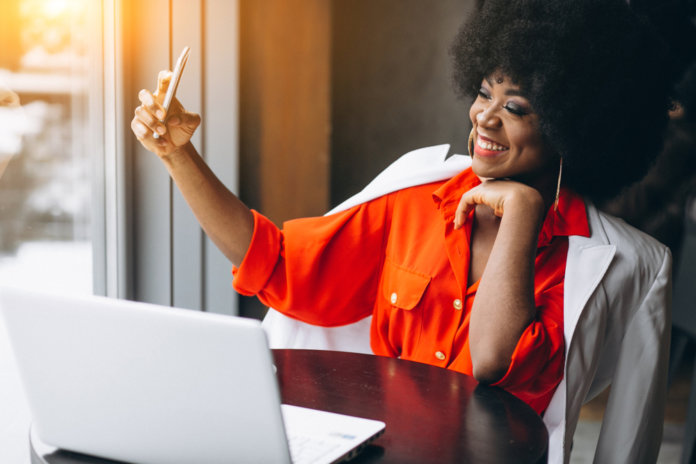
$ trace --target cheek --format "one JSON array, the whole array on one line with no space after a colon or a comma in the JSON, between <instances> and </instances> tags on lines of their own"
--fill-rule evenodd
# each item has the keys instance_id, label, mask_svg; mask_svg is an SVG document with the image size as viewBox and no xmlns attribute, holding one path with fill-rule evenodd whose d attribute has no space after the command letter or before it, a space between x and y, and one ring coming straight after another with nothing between
<instances>
[{"instance_id":1,"label":"cheek","mask_svg":"<svg viewBox=\"0 0 696 464\"><path fill-rule=\"evenodd\" d=\"M469 117L472 124L472 125L475 124L476 118L476 116L481 110L477 104L475 100L474 102L471 106L469 112Z\"/></svg>"},{"instance_id":2,"label":"cheek","mask_svg":"<svg viewBox=\"0 0 696 464\"><path fill-rule=\"evenodd\" d=\"M553 159L554 158L552 154L542 142L538 139L532 138L522 147L522 155L530 166L533 166L540 169L544 169L548 166L550 166Z\"/></svg>"},{"instance_id":3,"label":"cheek","mask_svg":"<svg viewBox=\"0 0 696 464\"><path fill-rule=\"evenodd\" d=\"M536 128L528 126L524 127L508 127L508 136L512 143L517 146L520 150L527 151L527 150L537 152L546 150L541 135Z\"/></svg>"},{"instance_id":4,"label":"cheek","mask_svg":"<svg viewBox=\"0 0 696 464\"><path fill-rule=\"evenodd\" d=\"M525 158L528 163L537 166L545 166L553 157L550 151L544 142L540 132L531 128L527 130L516 131L513 133L507 132L512 144L517 148L517 152Z\"/></svg>"}]
</instances>

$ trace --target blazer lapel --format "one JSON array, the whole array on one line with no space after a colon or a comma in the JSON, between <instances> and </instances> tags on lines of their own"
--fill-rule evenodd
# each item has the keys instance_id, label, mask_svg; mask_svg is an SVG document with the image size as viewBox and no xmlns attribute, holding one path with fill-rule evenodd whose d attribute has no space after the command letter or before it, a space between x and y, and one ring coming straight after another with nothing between
<instances>
[{"instance_id":1,"label":"blazer lapel","mask_svg":"<svg viewBox=\"0 0 696 464\"><path fill-rule=\"evenodd\" d=\"M579 319L589 299L604 276L614 256L616 249L614 245L609 244L595 207L588 204L587 208L591 237L570 236L569 241L564 289L564 332L568 350Z\"/></svg>"},{"instance_id":2,"label":"blazer lapel","mask_svg":"<svg viewBox=\"0 0 696 464\"><path fill-rule=\"evenodd\" d=\"M566 428L566 413L568 401L573 402L577 401L576 380L569 382L569 365L570 351L576 327L583 312L587 311L590 298L605 275L612 261L616 251L615 246L609 243L596 210L593 205L587 204L588 220L592 237L570 236L566 265L566 271L564 287L564 333L566 344L566 357L565 374L556 390L544 415L544 421L549 431L549 447L548 462L568 462L574 427ZM582 347L576 343L572 353L582 352Z\"/></svg>"},{"instance_id":3,"label":"blazer lapel","mask_svg":"<svg viewBox=\"0 0 696 464\"><path fill-rule=\"evenodd\" d=\"M616 249L615 245L591 243L593 241L583 237L571 236L569 240L569 245L566 268L566 274L564 288L564 334L569 347L579 319L590 297L605 274L614 256Z\"/></svg>"}]
</instances>

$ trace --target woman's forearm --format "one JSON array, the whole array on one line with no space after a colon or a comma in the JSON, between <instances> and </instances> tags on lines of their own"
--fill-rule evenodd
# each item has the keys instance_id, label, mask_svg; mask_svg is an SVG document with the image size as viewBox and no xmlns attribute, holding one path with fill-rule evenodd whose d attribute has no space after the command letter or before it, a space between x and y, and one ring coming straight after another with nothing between
<instances>
[{"instance_id":1,"label":"woman's forearm","mask_svg":"<svg viewBox=\"0 0 696 464\"><path fill-rule=\"evenodd\" d=\"M190 142L168 155L161 158L169 173L205 232L228 259L237 266L242 262L251 241L254 224L253 216L249 208L236 197L215 175L199 155Z\"/></svg>"},{"instance_id":2,"label":"woman's forearm","mask_svg":"<svg viewBox=\"0 0 696 464\"><path fill-rule=\"evenodd\" d=\"M482 382L493 383L504 376L510 364L512 354L522 334L535 316L536 311L534 297L534 268L542 206L537 205L517 207L513 205L507 205L505 212L501 219L500 226L478 288L472 308L469 331L470 335L470 348L475 377Z\"/></svg>"},{"instance_id":3,"label":"woman's forearm","mask_svg":"<svg viewBox=\"0 0 696 464\"><path fill-rule=\"evenodd\" d=\"M200 115L186 111L176 97L172 100L168 112L162 105L164 96L173 77L171 71L163 71L158 74L157 91L153 93L143 88L138 95L141 105L136 108L131 123L131 129L142 145L161 159L205 232L229 260L235 265L241 264L251 241L254 226L252 213L215 175L199 155L189 140L201 122Z\"/></svg>"}]
</instances>

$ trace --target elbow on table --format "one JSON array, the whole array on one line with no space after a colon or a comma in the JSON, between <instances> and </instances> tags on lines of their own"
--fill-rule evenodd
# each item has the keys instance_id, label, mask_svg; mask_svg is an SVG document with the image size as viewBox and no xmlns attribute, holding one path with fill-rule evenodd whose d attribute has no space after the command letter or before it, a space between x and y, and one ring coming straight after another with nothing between
<instances>
[{"instance_id":1,"label":"elbow on table","mask_svg":"<svg viewBox=\"0 0 696 464\"><path fill-rule=\"evenodd\" d=\"M486 359L480 359L473 362L473 376L480 384L491 384L495 383L504 377L508 370L511 361L510 358L505 359L505 358L491 356Z\"/></svg>"}]
</instances>

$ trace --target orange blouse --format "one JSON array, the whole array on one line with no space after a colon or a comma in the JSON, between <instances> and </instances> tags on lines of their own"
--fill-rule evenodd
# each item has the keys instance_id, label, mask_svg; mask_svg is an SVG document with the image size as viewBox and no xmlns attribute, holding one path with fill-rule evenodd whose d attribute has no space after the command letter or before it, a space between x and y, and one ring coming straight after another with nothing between
<instances>
[{"instance_id":1,"label":"orange blouse","mask_svg":"<svg viewBox=\"0 0 696 464\"><path fill-rule=\"evenodd\" d=\"M261 301L291 317L319 326L338 326L352 323L372 314L371 347L375 354L401 358L449 368L472 376L468 333L470 312L479 282L467 287L469 267L472 212L464 227L453 230L454 214L462 194L480 183L471 168L448 180L403 189L329 216L299 219L286 222L282 231L254 210L254 232L249 250L239 268L233 268L235 290L246 295L257 295ZM563 320L563 287L569 235L590 236L583 199L565 188L561 194L557 213L550 209L540 232L535 267L535 299L538 310L536 317L519 339L506 375L495 384L523 399L540 413L545 410L563 374L564 358Z\"/></svg>"}]
</instances>

